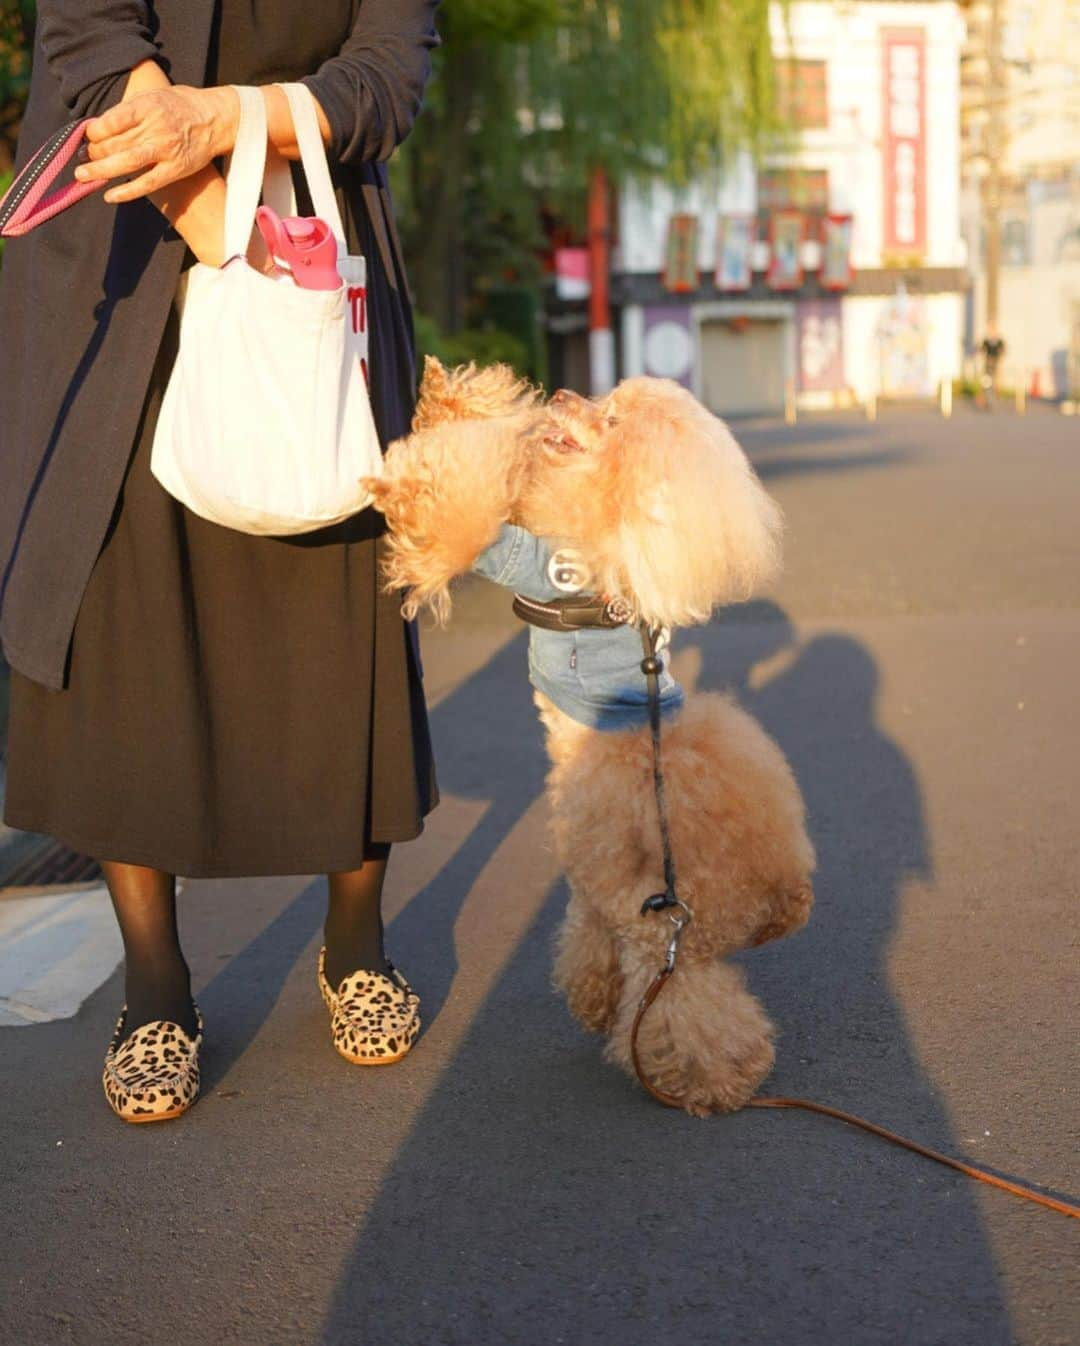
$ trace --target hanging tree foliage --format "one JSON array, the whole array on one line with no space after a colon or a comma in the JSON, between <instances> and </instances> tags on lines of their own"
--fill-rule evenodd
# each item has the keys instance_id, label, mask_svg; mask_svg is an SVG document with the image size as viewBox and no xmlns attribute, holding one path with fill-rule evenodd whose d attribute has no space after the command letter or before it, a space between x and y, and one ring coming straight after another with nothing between
<instances>
[{"instance_id":1,"label":"hanging tree foliage","mask_svg":"<svg viewBox=\"0 0 1080 1346\"><path fill-rule=\"evenodd\" d=\"M676 184L717 168L736 147L761 148L780 130L770 48L768 0L466 0L446 0L439 15L445 45L438 54L426 112L400 155L396 181L410 263L421 309L452 330L467 318L467 299L484 276L512 271L527 282L538 242L537 211L541 202L579 223L590 172L600 166L614 182L659 174Z\"/></svg>"},{"instance_id":2,"label":"hanging tree foliage","mask_svg":"<svg viewBox=\"0 0 1080 1346\"><path fill-rule=\"evenodd\" d=\"M35 9L34 0L0 0L0 176L6 174L13 166L16 144L30 79L30 58Z\"/></svg>"}]
</instances>

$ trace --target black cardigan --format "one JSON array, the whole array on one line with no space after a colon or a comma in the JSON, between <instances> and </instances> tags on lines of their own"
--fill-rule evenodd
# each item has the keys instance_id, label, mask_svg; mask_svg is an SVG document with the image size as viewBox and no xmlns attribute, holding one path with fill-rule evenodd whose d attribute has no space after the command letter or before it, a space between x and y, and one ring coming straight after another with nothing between
<instances>
[{"instance_id":1,"label":"black cardigan","mask_svg":"<svg viewBox=\"0 0 1080 1346\"><path fill-rule=\"evenodd\" d=\"M94 196L7 248L0 286L0 635L10 665L51 688L63 686L72 631L81 599L116 505L184 255L184 244L145 200L113 208ZM305 76L332 125L331 154L350 241L373 243L407 313L403 274L382 163L411 129L429 72L437 0L354 0L354 25L339 53ZM33 78L17 161L21 164L53 131L73 117L98 114L120 98L129 71L145 59L158 59L175 83L204 84L216 0L39 0Z\"/></svg>"}]
</instances>

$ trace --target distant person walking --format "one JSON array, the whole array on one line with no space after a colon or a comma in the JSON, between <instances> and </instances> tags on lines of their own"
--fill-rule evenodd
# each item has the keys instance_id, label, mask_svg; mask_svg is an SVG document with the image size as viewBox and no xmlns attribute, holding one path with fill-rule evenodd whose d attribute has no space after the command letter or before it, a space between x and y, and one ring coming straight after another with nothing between
<instances>
[{"instance_id":1,"label":"distant person walking","mask_svg":"<svg viewBox=\"0 0 1080 1346\"><path fill-rule=\"evenodd\" d=\"M1006 346L996 323L990 323L980 347L983 364L983 371L980 380L980 392L979 405L988 410L992 409L993 403L997 396L1000 365Z\"/></svg>"},{"instance_id":2,"label":"distant person walking","mask_svg":"<svg viewBox=\"0 0 1080 1346\"><path fill-rule=\"evenodd\" d=\"M417 998L384 956L380 898L390 844L417 836L437 797L415 638L377 577L383 519L369 509L334 527L286 539L243 535L196 517L160 488L148 465L156 420L177 347L177 282L193 260L222 265L225 186L215 163L232 149L239 113L234 84L263 86L271 143L289 159L299 155L282 81L304 79L315 100L352 252L367 256L372 408L383 445L408 430L414 401L413 327L384 163L414 122L428 75L437 0L331 0L300 8L286 0L39 0L33 76L19 163L72 117L94 116L86 175L111 180L110 188L8 247L0 293L0 563L3 567L1 634L12 674L6 819L14 827L49 833L101 861L122 933L126 959L126 1006L105 1062L104 1087L115 1112L132 1122L177 1116L197 1097L201 1024L176 930L175 877L329 873L329 903L319 977L338 1050L356 1063L382 1063L405 1054L419 1030Z\"/></svg>"}]
</instances>

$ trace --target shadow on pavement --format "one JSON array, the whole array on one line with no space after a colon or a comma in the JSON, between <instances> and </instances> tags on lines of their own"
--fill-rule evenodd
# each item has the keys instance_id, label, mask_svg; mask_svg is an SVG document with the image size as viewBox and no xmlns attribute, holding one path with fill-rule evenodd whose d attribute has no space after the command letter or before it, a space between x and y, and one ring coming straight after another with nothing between
<instances>
[{"instance_id":1,"label":"shadow on pavement","mask_svg":"<svg viewBox=\"0 0 1080 1346\"><path fill-rule=\"evenodd\" d=\"M719 1343L1004 1346L1013 1339L1002 1293L970 1188L963 1179L825 1119L755 1112L698 1121L657 1107L600 1059L600 1046L577 1029L549 988L550 940L566 898L561 883L554 888L397 1155L344 1266L321 1332L324 1346L373 1337L405 1343ZM867 650L845 635L820 635L799 648L787 616L772 604L754 604L678 643L701 650L705 687L731 687L783 745L804 787L819 853L818 908L807 932L745 957L752 981L781 1028L778 1063L769 1091L806 1094L854 1110L957 1153L943 1105L920 1067L889 986L885 962L901 887L931 868L919 788L908 760L875 724L876 667ZM485 796L514 795L518 807L496 804L447 869L399 920L413 938L431 922L449 960L449 924L481 862L540 783L544 764L517 691L503 705L485 670L441 708L442 771L462 774L452 790L482 779ZM774 656L788 665L762 685L752 670ZM477 703L486 717L482 743L473 742Z\"/></svg>"},{"instance_id":2,"label":"shadow on pavement","mask_svg":"<svg viewBox=\"0 0 1080 1346\"><path fill-rule=\"evenodd\" d=\"M547 765L527 674L527 634L523 630L500 649L486 664L439 703L430 717L441 791L459 798L483 800L489 804L475 828L430 883L420 890L388 926L387 939L391 955L406 966L424 966L423 1000L425 1027L430 1028L444 1004L458 967L454 949L454 928L459 913L475 882L521 818L542 793ZM500 789L500 772L512 772L512 784Z\"/></svg>"},{"instance_id":3,"label":"shadow on pavement","mask_svg":"<svg viewBox=\"0 0 1080 1346\"><path fill-rule=\"evenodd\" d=\"M460 797L491 801L478 824L431 883L419 891L387 927L390 953L406 967L423 966L424 1031L432 1026L445 1000L457 969L454 947L454 927L461 907L476 880L521 817L542 791L546 764L526 673L526 636L523 632L504 646L477 673L439 703L430 716L441 789ZM204 1092L210 1093L242 1056L269 1017L290 974L324 920L326 897L324 878L311 883L199 992L199 1003L206 1019L225 1026L222 1032L208 1038L203 1055ZM514 762L514 789L501 791L492 777L492 763Z\"/></svg>"},{"instance_id":4,"label":"shadow on pavement","mask_svg":"<svg viewBox=\"0 0 1080 1346\"><path fill-rule=\"evenodd\" d=\"M794 474L836 474L852 471L887 468L912 457L912 452L897 448L891 448L858 453L812 457L798 453L780 456L754 456L754 467L757 474L764 481Z\"/></svg>"},{"instance_id":5,"label":"shadow on pavement","mask_svg":"<svg viewBox=\"0 0 1080 1346\"><path fill-rule=\"evenodd\" d=\"M325 879L311 883L294 899L237 954L229 956L221 971L201 989L197 997L206 1022L220 1026L217 1032L208 1035L200 1057L203 1093L212 1093L247 1050L269 1018L292 971L323 922L326 906Z\"/></svg>"}]
</instances>

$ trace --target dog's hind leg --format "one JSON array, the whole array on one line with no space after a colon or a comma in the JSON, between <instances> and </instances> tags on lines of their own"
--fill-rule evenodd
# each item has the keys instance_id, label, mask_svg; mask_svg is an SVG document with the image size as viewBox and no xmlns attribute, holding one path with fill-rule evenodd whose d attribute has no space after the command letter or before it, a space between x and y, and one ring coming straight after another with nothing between
<instances>
[{"instance_id":1,"label":"dog's hind leg","mask_svg":"<svg viewBox=\"0 0 1080 1346\"><path fill-rule=\"evenodd\" d=\"M741 970L720 961L689 963L684 957L642 1020L638 1036L638 1054L644 1074L657 1089L680 1099L686 1111L696 1115L734 1111L747 1104L771 1069L774 1060L773 1027L760 1003L746 990ZM622 952L623 985L607 1049L607 1058L634 1075L630 1037L639 1002L657 969L656 954L645 955L636 947Z\"/></svg>"},{"instance_id":2,"label":"dog's hind leg","mask_svg":"<svg viewBox=\"0 0 1080 1346\"><path fill-rule=\"evenodd\" d=\"M621 989L621 976L615 941L607 924L575 896L571 896L563 921L558 931L553 977L554 983L565 995L571 1012L588 1031L606 1033L610 1028Z\"/></svg>"}]
</instances>

